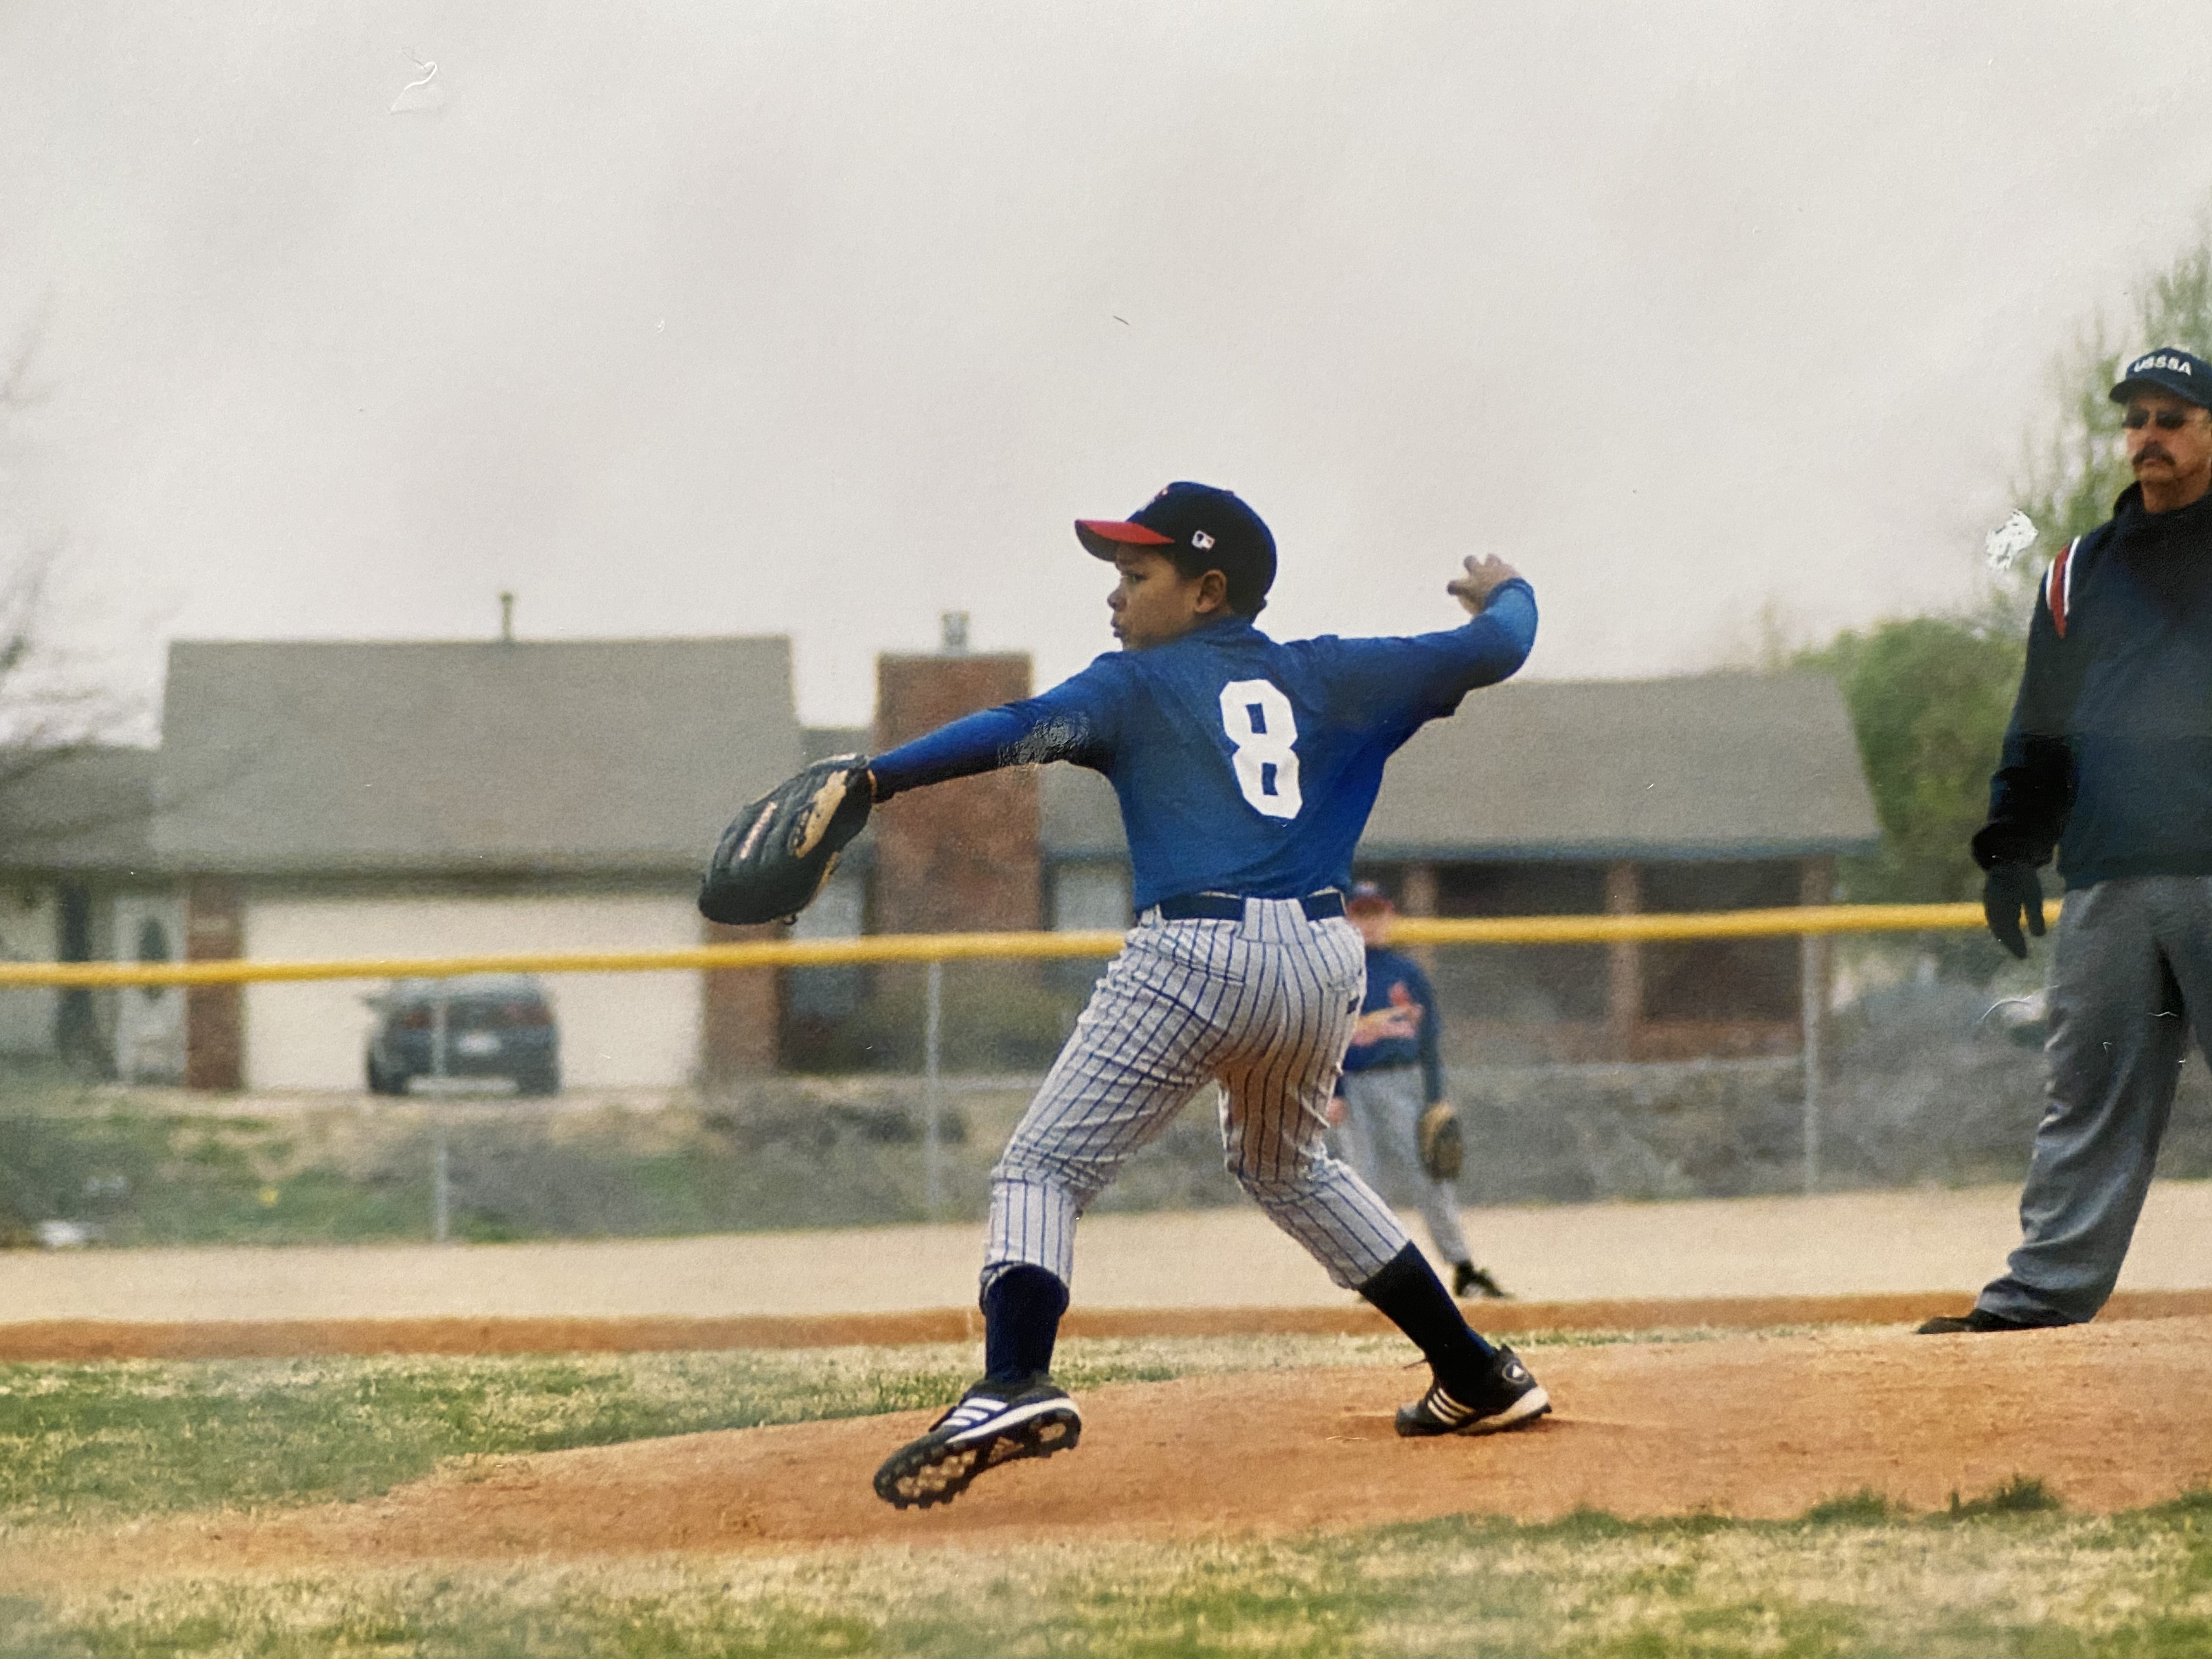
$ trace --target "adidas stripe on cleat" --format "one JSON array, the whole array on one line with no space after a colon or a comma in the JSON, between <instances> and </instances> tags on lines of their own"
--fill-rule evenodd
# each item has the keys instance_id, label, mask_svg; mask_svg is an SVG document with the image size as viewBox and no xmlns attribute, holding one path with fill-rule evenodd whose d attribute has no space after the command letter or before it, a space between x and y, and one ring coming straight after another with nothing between
<instances>
[{"instance_id":1,"label":"adidas stripe on cleat","mask_svg":"<svg viewBox=\"0 0 2212 1659\"><path fill-rule=\"evenodd\" d=\"M1481 1383L1472 1403L1456 1397L1435 1382L1419 1401L1399 1408L1395 1418L1397 1434L1406 1437L1486 1434L1527 1425L1552 1410L1548 1396L1510 1348L1499 1348L1496 1364Z\"/></svg>"},{"instance_id":2,"label":"adidas stripe on cleat","mask_svg":"<svg viewBox=\"0 0 2212 1659\"><path fill-rule=\"evenodd\" d=\"M1064 1390L1040 1377L1012 1389L977 1382L921 1437L895 1452L878 1469L873 1483L878 1495L897 1508L926 1507L951 1500L986 1470L1023 1458L1047 1457L1077 1446L1082 1431L1079 1411Z\"/></svg>"}]
</instances>

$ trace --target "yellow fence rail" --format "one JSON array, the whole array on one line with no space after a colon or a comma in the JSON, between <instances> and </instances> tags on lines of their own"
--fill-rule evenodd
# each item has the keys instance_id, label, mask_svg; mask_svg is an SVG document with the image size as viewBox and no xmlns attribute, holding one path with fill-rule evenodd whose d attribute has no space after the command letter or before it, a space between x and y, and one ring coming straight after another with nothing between
<instances>
[{"instance_id":1,"label":"yellow fence rail","mask_svg":"<svg viewBox=\"0 0 2212 1659\"><path fill-rule=\"evenodd\" d=\"M655 951L541 951L448 957L283 961L236 959L165 963L0 962L0 988L166 986L453 976L479 974L689 971L988 959L1104 958L1121 948L1121 932L1082 932L873 935L851 939L768 940ZM1579 945L1957 930L1984 925L1979 904L1806 906L1706 913L1397 920L1392 942L1408 945Z\"/></svg>"}]
</instances>

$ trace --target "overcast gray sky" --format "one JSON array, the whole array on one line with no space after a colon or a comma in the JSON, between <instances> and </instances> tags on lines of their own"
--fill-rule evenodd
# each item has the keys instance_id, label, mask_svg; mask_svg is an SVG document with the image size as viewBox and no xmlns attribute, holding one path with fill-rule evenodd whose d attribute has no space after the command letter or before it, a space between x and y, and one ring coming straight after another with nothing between
<instances>
[{"instance_id":1,"label":"overcast gray sky","mask_svg":"<svg viewBox=\"0 0 2212 1659\"><path fill-rule=\"evenodd\" d=\"M1404 631L1453 620L1441 586L1466 551L1500 552L1532 575L1546 613L1534 672L1557 678L1674 672L1747 654L1767 605L1802 635L1963 599L2065 342L2198 234L2212 181L2212 8L2057 5L914 4L222 3L184 7L22 0L0 9L0 339L36 325L44 402L15 426L12 529L64 539L65 627L150 691L167 637L483 636L510 586L526 635L793 634L806 719L865 720L875 652L933 645L940 610L969 610L979 647L1031 649L1049 681L1106 648L1103 572L1072 540L1072 517L1124 514L1176 477L1237 488L1275 526L1285 564L1267 626L1277 633Z\"/></svg>"}]
</instances>

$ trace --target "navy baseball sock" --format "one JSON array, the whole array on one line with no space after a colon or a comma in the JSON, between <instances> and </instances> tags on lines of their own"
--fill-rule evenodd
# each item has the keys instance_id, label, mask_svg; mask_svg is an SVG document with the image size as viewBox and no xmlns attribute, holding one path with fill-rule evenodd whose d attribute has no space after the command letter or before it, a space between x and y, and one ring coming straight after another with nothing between
<instances>
[{"instance_id":1,"label":"navy baseball sock","mask_svg":"<svg viewBox=\"0 0 2212 1659\"><path fill-rule=\"evenodd\" d=\"M1048 1269L1023 1263L1008 1268L994 1279L980 1300L986 1324L986 1378L998 1383L1042 1376L1049 1372L1060 1319L1069 1304L1069 1288Z\"/></svg>"},{"instance_id":2,"label":"navy baseball sock","mask_svg":"<svg viewBox=\"0 0 2212 1659\"><path fill-rule=\"evenodd\" d=\"M1395 1323L1425 1353L1437 1380L1449 1389L1488 1370L1497 1351L1469 1327L1450 1295L1416 1246L1410 1243L1387 1266L1358 1288L1359 1293Z\"/></svg>"}]
</instances>

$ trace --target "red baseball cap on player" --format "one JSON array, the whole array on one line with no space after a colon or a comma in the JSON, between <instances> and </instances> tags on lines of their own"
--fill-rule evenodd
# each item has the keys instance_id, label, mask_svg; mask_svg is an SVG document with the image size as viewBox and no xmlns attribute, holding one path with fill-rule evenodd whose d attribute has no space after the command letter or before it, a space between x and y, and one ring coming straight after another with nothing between
<instances>
[{"instance_id":1,"label":"red baseball cap on player","mask_svg":"<svg viewBox=\"0 0 2212 1659\"><path fill-rule=\"evenodd\" d=\"M1098 558L1111 561L1123 547L1156 549L1188 578L1218 568L1226 578L1229 608L1248 617L1261 611L1277 571L1273 537L1257 514L1231 491L1190 482L1170 483L1127 520L1076 520L1075 532L1085 548Z\"/></svg>"}]
</instances>

